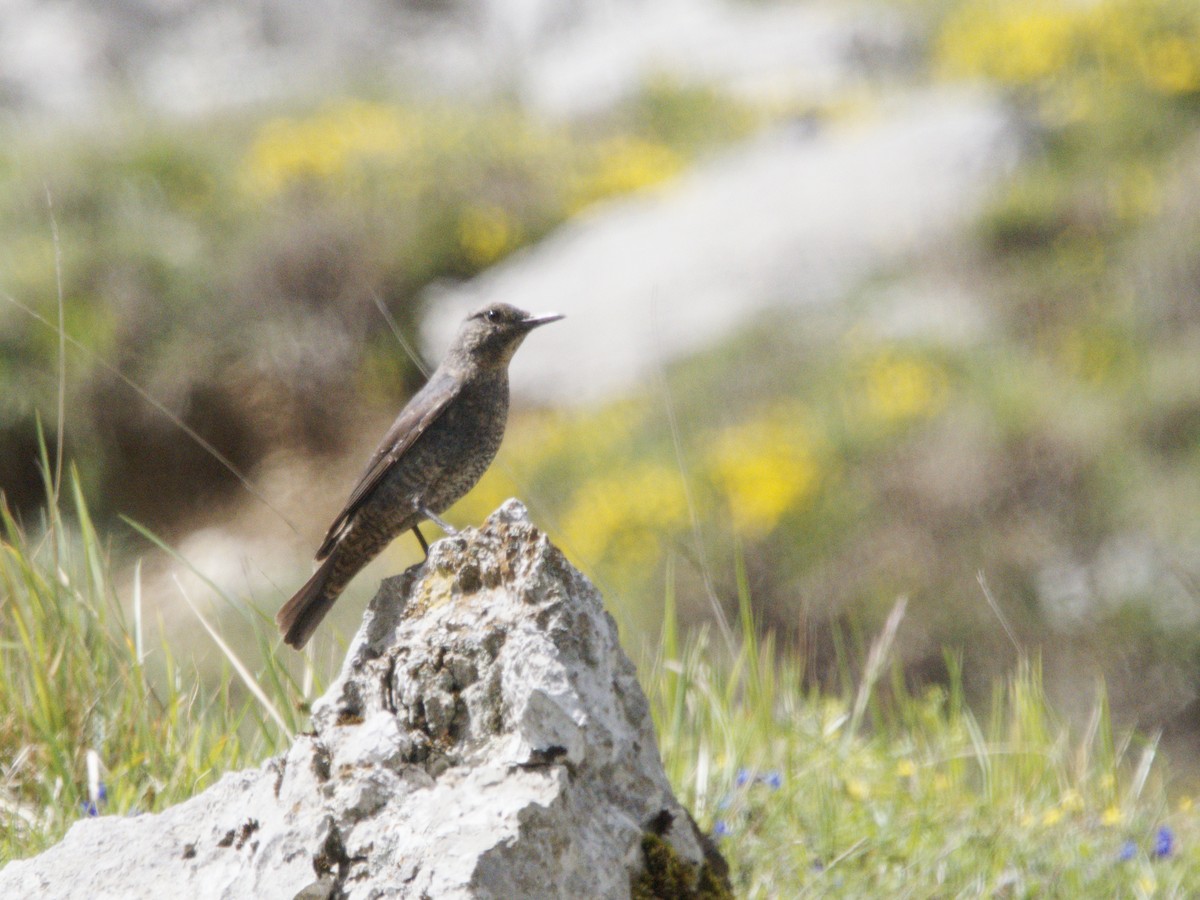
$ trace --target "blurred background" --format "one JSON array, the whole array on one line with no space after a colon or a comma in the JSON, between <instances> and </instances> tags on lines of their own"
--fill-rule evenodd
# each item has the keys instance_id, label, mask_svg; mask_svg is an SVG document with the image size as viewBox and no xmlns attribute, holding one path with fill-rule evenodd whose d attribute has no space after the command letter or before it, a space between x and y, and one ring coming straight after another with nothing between
<instances>
[{"instance_id":1,"label":"blurred background","mask_svg":"<svg viewBox=\"0 0 1200 900\"><path fill-rule=\"evenodd\" d=\"M1163 735L1177 761L1200 761L1200 6L1190 0L822 0L347 0L298 4L275 0L0 0L0 489L14 514L34 526L46 501L37 430L61 442L131 590L139 560L142 600L187 644L198 631L179 593L215 598L197 571L237 600L273 613L310 572L310 556L391 418L439 358L463 311L494 298L569 318L531 338L513 362L515 409L498 463L447 519L465 527L514 494L604 594L630 648L656 643L668 594L689 626L719 629L745 588L762 628L802 658L814 686L844 679L900 594L911 601L897 650L913 685L945 679L948 653L962 659L967 688L981 702L1022 651L1041 656L1051 700L1064 715L1086 715L1103 676L1117 721ZM358 580L318 638L316 656L331 668L379 579L421 558L405 536ZM189 565L153 547L126 519L158 533ZM59 294L70 345L59 373Z\"/></svg>"}]
</instances>

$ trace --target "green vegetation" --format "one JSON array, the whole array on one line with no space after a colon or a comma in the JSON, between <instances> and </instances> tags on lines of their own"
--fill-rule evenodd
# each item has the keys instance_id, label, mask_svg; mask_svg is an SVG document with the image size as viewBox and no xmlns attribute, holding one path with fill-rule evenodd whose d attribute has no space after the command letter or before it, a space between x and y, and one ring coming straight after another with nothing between
<instances>
[{"instance_id":1,"label":"green vegetation","mask_svg":"<svg viewBox=\"0 0 1200 900\"><path fill-rule=\"evenodd\" d=\"M905 630L904 601L898 602L872 646L864 669L837 692L803 691L804 660L745 628L733 662L717 662L706 633L681 642L675 628L667 628L659 661L647 679L669 775L684 799L719 836L719 846L732 863L737 896L914 896L1190 896L1200 885L1191 841L1198 830L1190 796L1168 801L1155 742L1140 743L1114 731L1101 685L1085 727L1072 731L1054 714L1043 692L1041 670L1036 660L1023 660L1008 677L997 681L989 712L977 718L965 702L957 658L950 657L948 683L911 694L891 656L895 638ZM749 621L749 600L742 594L743 621Z\"/></svg>"},{"instance_id":2,"label":"green vegetation","mask_svg":"<svg viewBox=\"0 0 1200 900\"><path fill-rule=\"evenodd\" d=\"M228 659L215 679L203 679L196 667L196 648L170 644L139 602L129 611L118 602L108 548L95 528L73 470L70 480L69 518L52 501L57 489L46 480L49 497L44 520L37 529L21 528L6 507L0 504L0 616L5 624L0 658L0 860L31 854L57 840L74 820L99 806L105 811L151 811L186 799L230 769L252 765L285 747L304 721L288 698L296 694L296 685L267 652L260 676L275 699L273 710L247 692ZM103 763L103 794L88 782L86 757L93 751ZM246 613L264 650L272 639L269 618Z\"/></svg>"},{"instance_id":3,"label":"green vegetation","mask_svg":"<svg viewBox=\"0 0 1200 900\"><path fill-rule=\"evenodd\" d=\"M874 642L861 672L847 672L844 687L824 693L804 686L804 661L758 631L744 590L735 653L715 647L707 630L680 633L670 592L662 641L641 667L669 777L730 861L736 896L1179 896L1200 891L1200 828L1187 796L1168 801L1165 767L1153 741L1139 742L1114 730L1101 689L1086 728L1074 732L1056 718L1043 694L1039 666L1027 661L997 686L990 712L979 719L967 708L955 659L947 685L909 694L891 650L907 626L901 601ZM33 853L55 840L79 816L156 810L191 796L225 771L256 764L303 725L301 688L267 652L253 674L229 657L214 679L176 662L186 651L152 632L138 606L129 618L115 600L109 560L76 484L72 493L73 529L51 504L38 532L20 529L6 513L0 563L4 620L13 622L15 638L0 647L0 816L0 862ZM267 650L277 640L268 617L251 611L237 622ZM86 758L90 749L102 760L102 794L89 795ZM669 860L660 860L656 884L671 882Z\"/></svg>"},{"instance_id":4,"label":"green vegetation","mask_svg":"<svg viewBox=\"0 0 1200 900\"><path fill-rule=\"evenodd\" d=\"M376 304L385 305L404 333L414 334L422 291L435 279L470 277L599 200L656 186L706 151L748 131L756 121L749 111L710 92L654 84L626 108L579 128L541 124L515 109L342 97L288 113L190 123L115 121L108 133L7 134L0 169L0 480L17 510L37 509L36 416L55 407L57 334L36 316L56 322L60 278L67 333L88 348L70 353L66 442L103 522L122 512L161 529L185 520L238 481L169 419L146 405L120 376L146 388L243 472L280 449L317 454L339 450L353 415L415 386L420 374L396 344Z\"/></svg>"},{"instance_id":5,"label":"green vegetation","mask_svg":"<svg viewBox=\"0 0 1200 900\"><path fill-rule=\"evenodd\" d=\"M1200 6L1189 0L923 0L930 78L984 81L1005 91L1033 137L1028 158L950 254L917 260L919 269L880 273L839 311L759 322L724 345L673 367L654 390L582 412L530 414L513 426L498 464L451 518L476 522L513 493L528 500L554 539L603 589L641 666L671 781L731 861L738 896L1198 896L1198 823L1188 788L1159 757L1158 727L1196 745L1194 690L1200 671L1193 548L1200 542L1200 275ZM430 281L474 275L602 198L653 187L765 117L711 93L657 83L610 118L567 130L538 125L516 111L436 107L391 99L340 99L271 116L165 127L118 122L109 134L13 140L0 161L0 483L8 488L0 567L0 860L37 851L85 813L89 750L104 762L105 812L160 809L285 746L321 672L292 673L272 656L274 629L253 598L227 604L251 670L175 642L170 629L117 599L107 536L119 510L158 529L186 520L196 484L230 487L228 473L97 359L108 360L245 471L276 449L334 452L350 412L416 379L371 302L377 297L409 332ZM66 330L99 355L69 355L65 442L81 469L65 502L38 472L38 416L56 407L58 335L14 304L56 321L60 254ZM876 315L892 289L925 291L967 293L977 336L898 335Z\"/></svg>"},{"instance_id":6,"label":"green vegetation","mask_svg":"<svg viewBox=\"0 0 1200 900\"><path fill-rule=\"evenodd\" d=\"M982 80L1004 92L1032 135L1026 161L988 202L974 230L946 249L880 274L838 309L756 322L721 346L672 368L655 388L602 409L515 426L500 461L460 513L476 519L512 493L528 498L570 556L631 610L639 630L655 631L664 573L674 571L685 621L711 619L714 597L728 605L735 595L734 557L745 559L760 621L806 649L807 678L824 685L837 676L838 636L880 628L892 598L903 592L921 629L900 637L896 655L920 683L945 683L944 647L960 651L971 703L987 703L992 683L1019 662L1012 638L1028 653L1047 647L1046 687L1054 698L1074 698L1103 676L1117 721L1171 729L1195 746L1194 691L1200 672L1200 632L1193 550L1200 538L1200 374L1200 286L1195 261L1200 238L1200 5L1174 0L1103 0L1095 3L968 0L928 5L928 68L933 78ZM966 334L895 330L892 304L918 313L927 296L932 308L946 302L967 321ZM1164 674L1155 692L1142 684L1148 669Z\"/></svg>"}]
</instances>

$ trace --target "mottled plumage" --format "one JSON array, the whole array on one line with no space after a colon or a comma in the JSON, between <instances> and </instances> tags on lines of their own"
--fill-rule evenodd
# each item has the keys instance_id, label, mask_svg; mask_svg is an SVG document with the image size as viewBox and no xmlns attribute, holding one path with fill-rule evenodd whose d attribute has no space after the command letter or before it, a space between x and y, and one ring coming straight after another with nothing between
<instances>
[{"instance_id":1,"label":"mottled plumage","mask_svg":"<svg viewBox=\"0 0 1200 900\"><path fill-rule=\"evenodd\" d=\"M532 316L509 305L497 303L483 308L465 319L443 363L403 409L374 454L315 555L321 564L312 577L280 610L275 618L288 644L301 649L351 579L398 535L412 528L424 545L417 525L430 517L445 527L437 516L473 488L493 459L503 438L508 408L508 363L524 338L535 327L562 318L557 315Z\"/></svg>"}]
</instances>

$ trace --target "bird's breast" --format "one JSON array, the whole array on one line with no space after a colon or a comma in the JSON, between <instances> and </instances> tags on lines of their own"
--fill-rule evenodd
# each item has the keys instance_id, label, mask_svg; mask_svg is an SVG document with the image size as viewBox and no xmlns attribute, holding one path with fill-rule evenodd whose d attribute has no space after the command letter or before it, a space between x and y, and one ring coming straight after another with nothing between
<instances>
[{"instance_id":1,"label":"bird's breast","mask_svg":"<svg viewBox=\"0 0 1200 900\"><path fill-rule=\"evenodd\" d=\"M439 512L447 508L469 491L480 479L496 455L504 435L508 409L508 392L507 379L486 379L481 383L468 383L422 437L414 448L414 468L423 470L418 484L412 486L424 496L427 505Z\"/></svg>"}]
</instances>

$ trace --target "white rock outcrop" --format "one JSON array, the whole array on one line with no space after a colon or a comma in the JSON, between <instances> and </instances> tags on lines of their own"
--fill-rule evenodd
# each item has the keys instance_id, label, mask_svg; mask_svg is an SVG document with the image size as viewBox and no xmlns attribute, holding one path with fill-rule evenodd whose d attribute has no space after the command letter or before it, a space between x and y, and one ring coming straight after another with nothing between
<instances>
[{"instance_id":1,"label":"white rock outcrop","mask_svg":"<svg viewBox=\"0 0 1200 900\"><path fill-rule=\"evenodd\" d=\"M523 505L509 500L481 527L435 543L426 562L384 582L371 604L336 682L313 708L313 733L298 736L289 751L252 770L228 774L206 792L163 813L80 820L55 848L0 870L0 897L94 898L614 898L664 896L729 896L724 862L672 794L659 758L648 705L597 591L529 521Z\"/></svg>"},{"instance_id":2,"label":"white rock outcrop","mask_svg":"<svg viewBox=\"0 0 1200 900\"><path fill-rule=\"evenodd\" d=\"M880 114L828 126L798 122L760 134L687 171L663 186L594 205L544 238L465 282L436 284L427 289L427 314L422 323L427 354L439 356L465 313L489 302L507 302L532 310L549 309L567 315L552 341L529 342L510 371L514 394L552 404L584 406L647 388L675 361L718 345L765 314L799 333L809 312L843 317L846 330L866 317L858 303L847 303L863 286L960 238L993 190L1020 160L1025 142L1011 113L997 99L972 91L938 88L880 106ZM919 314L927 307L927 290L901 304ZM932 325L923 335L939 340L943 332Z\"/></svg>"}]
</instances>

